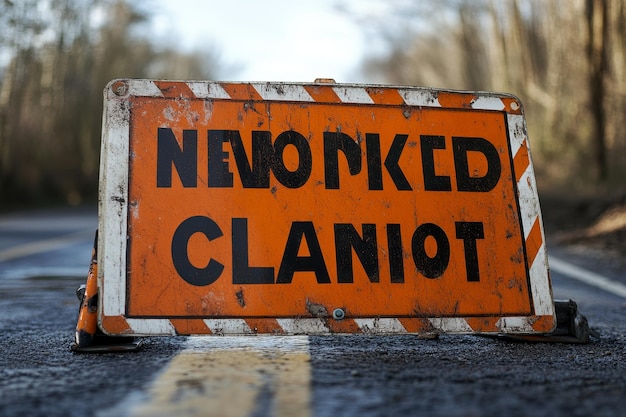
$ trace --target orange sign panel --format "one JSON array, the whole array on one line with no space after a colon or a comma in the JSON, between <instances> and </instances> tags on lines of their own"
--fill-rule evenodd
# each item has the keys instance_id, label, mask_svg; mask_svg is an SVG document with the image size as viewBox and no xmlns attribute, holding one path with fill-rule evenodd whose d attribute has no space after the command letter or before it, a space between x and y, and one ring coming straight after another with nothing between
<instances>
[{"instance_id":1,"label":"orange sign panel","mask_svg":"<svg viewBox=\"0 0 626 417\"><path fill-rule=\"evenodd\" d=\"M399 333L443 332L518 333L549 332L554 326L554 312L541 219L521 104L514 96L393 87L325 84L174 82L143 80L117 80L107 87L102 159L99 256L100 326L109 334L120 334L273 333L277 334L350 332Z\"/></svg>"}]
</instances>

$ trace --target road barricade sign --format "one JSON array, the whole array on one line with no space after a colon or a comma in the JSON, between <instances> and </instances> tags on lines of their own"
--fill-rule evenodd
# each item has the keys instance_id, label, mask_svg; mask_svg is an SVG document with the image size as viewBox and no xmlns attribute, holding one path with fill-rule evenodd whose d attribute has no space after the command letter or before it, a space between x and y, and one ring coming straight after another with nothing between
<instances>
[{"instance_id":1,"label":"road barricade sign","mask_svg":"<svg viewBox=\"0 0 626 417\"><path fill-rule=\"evenodd\" d=\"M542 222L521 102L511 95L401 87L332 84L188 82L145 80L115 80L106 87L100 179L98 262L98 325L109 335L230 334L419 333L549 333L556 324Z\"/></svg>"}]
</instances>

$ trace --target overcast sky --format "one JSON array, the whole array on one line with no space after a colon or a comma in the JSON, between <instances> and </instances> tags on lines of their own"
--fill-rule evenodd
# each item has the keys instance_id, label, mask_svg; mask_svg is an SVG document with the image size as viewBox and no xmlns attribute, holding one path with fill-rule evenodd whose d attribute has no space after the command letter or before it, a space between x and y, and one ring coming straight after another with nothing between
<instances>
[{"instance_id":1,"label":"overcast sky","mask_svg":"<svg viewBox=\"0 0 626 417\"><path fill-rule=\"evenodd\" d=\"M244 81L288 81L303 82L312 81L316 78L333 78L338 82L365 82L364 78L359 73L359 66L368 47L363 30L359 28L355 19L336 9L337 0L296 1L292 0L221 0L217 1L171 0L158 0L153 21L153 27L158 37L188 50L206 47L213 45L219 51L222 62L234 70L220 76L221 80Z\"/></svg>"}]
</instances>

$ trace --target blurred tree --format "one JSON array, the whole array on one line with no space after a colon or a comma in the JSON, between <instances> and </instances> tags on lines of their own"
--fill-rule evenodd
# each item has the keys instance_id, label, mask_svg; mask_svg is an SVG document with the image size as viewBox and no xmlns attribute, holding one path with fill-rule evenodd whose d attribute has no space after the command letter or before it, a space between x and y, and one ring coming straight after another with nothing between
<instances>
[{"instance_id":1,"label":"blurred tree","mask_svg":"<svg viewBox=\"0 0 626 417\"><path fill-rule=\"evenodd\" d=\"M401 31L390 36L385 28L380 30L388 45L385 53L371 56L364 62L364 73L383 82L467 90L507 91L518 95L524 104L537 174L541 179L540 183L554 189L591 188L626 188L626 134L623 128L626 122L626 0L444 0L437 2L414 2L411 9L405 0L389 3L397 6L398 14L391 11L381 16L363 16L356 8L348 12L368 21L367 28L383 26L397 28ZM383 0L368 0L375 3Z\"/></svg>"},{"instance_id":2,"label":"blurred tree","mask_svg":"<svg viewBox=\"0 0 626 417\"><path fill-rule=\"evenodd\" d=\"M606 151L606 125L605 98L605 86L608 69L608 40L609 34L608 5L606 0L586 0L586 16L588 36L587 49L587 55L589 62L589 87L591 110L595 133L593 142L595 154L597 174L600 180L606 180L608 176L608 169Z\"/></svg>"},{"instance_id":3,"label":"blurred tree","mask_svg":"<svg viewBox=\"0 0 626 417\"><path fill-rule=\"evenodd\" d=\"M44 28L44 23L38 14L30 12L37 7L37 0L27 0L20 2L4 0L0 3L0 58L5 61L0 73L2 77L0 87L0 190L2 190L4 184L15 180L17 163L15 156L20 146L16 143L17 125L22 116L22 110L25 106L26 96L32 71L31 64L36 54L34 47ZM24 176L30 176L27 171ZM0 191L0 197L4 194Z\"/></svg>"},{"instance_id":4,"label":"blurred tree","mask_svg":"<svg viewBox=\"0 0 626 417\"><path fill-rule=\"evenodd\" d=\"M216 53L210 50L187 54L176 51L172 46L152 45L146 32L149 15L127 0L0 0L0 207L10 204L27 204L46 201L64 201L74 204L96 197L102 109L102 91L107 82L115 78L148 78L152 77L210 79L217 75L219 64Z\"/></svg>"}]
</instances>

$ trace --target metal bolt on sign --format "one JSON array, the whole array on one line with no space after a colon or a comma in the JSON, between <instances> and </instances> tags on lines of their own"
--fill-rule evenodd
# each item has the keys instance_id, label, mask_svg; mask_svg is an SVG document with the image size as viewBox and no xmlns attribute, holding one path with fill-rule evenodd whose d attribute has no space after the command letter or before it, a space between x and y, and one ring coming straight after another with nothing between
<instances>
[{"instance_id":1,"label":"metal bolt on sign","mask_svg":"<svg viewBox=\"0 0 626 417\"><path fill-rule=\"evenodd\" d=\"M119 96L125 96L128 92L128 83L122 80L121 80L114 82L111 87L112 92L116 95Z\"/></svg>"},{"instance_id":2,"label":"metal bolt on sign","mask_svg":"<svg viewBox=\"0 0 626 417\"><path fill-rule=\"evenodd\" d=\"M333 318L336 320L341 320L345 318L345 314L344 310L340 308L337 308L333 310Z\"/></svg>"}]
</instances>

